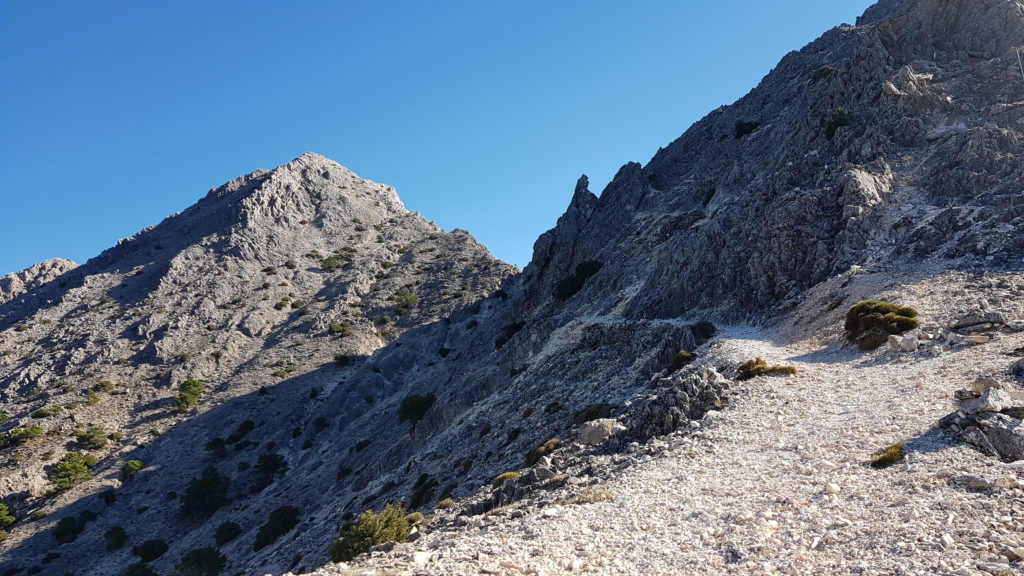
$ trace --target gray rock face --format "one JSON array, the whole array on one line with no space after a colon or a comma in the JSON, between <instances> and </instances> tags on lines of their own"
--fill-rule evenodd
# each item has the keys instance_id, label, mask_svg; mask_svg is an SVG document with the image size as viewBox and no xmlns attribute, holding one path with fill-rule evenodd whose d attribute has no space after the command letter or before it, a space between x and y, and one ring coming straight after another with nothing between
<instances>
[{"instance_id":1,"label":"gray rock face","mask_svg":"<svg viewBox=\"0 0 1024 576\"><path fill-rule=\"evenodd\" d=\"M27 291L45 284L75 268L77 264L69 260L56 258L41 262L19 272L6 275L0 278L0 305Z\"/></svg>"}]
</instances>

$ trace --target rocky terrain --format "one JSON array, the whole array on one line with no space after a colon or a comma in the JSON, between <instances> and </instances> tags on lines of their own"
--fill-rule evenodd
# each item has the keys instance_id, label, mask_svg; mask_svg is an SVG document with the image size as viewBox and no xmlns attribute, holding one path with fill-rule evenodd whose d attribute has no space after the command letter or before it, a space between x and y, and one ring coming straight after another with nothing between
<instances>
[{"instance_id":1,"label":"rocky terrain","mask_svg":"<svg viewBox=\"0 0 1024 576\"><path fill-rule=\"evenodd\" d=\"M0 280L0 400L6 417L0 497L17 514L0 557L10 573L122 574L136 561L158 574L179 572L188 552L216 546L227 574L484 573L1010 574L1021 568L1024 497L1021 458L1024 255L1024 80L1016 48L1024 46L1024 4L1014 0L882 0L852 26L841 26L787 57L747 96L708 115L645 164L627 163L598 197L581 177L565 215L536 242L532 262L521 272L494 259L464 231L443 232L402 206L396 194L314 154L228 182L189 208L78 267L57 261ZM383 546L348 563L329 566L328 544L364 510L381 510L390 501L424 513L407 544ZM850 345L842 329L847 310L861 300L885 300L917 309L921 325L869 353ZM742 364L759 356L796 376L740 379ZM903 458L888 467L871 467L875 453L902 442ZM80 453L90 476L60 477L68 452ZM238 525L226 541L217 528Z\"/></svg>"}]
</instances>

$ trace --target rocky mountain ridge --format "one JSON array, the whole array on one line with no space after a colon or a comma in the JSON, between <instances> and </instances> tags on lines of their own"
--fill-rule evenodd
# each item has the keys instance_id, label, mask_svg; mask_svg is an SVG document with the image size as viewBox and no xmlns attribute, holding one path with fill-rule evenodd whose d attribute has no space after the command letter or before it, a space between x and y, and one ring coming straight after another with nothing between
<instances>
[{"instance_id":1,"label":"rocky mountain ridge","mask_svg":"<svg viewBox=\"0 0 1024 576\"><path fill-rule=\"evenodd\" d=\"M473 517L525 500L551 506L629 466L663 435L704 428L736 393L737 354L715 352L744 337L806 343L842 347L841 316L858 300L888 296L919 308L938 333L958 316L979 308L1021 318L1022 170L1023 86L1014 47L1024 46L1024 5L1012 0L882 0L852 26L839 27L784 59L747 97L711 113L645 164L627 163L598 197L581 177L565 215L535 243L533 260L522 273L494 260L465 232L444 233L404 209L392 189L359 179L337 164L310 153L274 171L257 171L210 192L200 203L51 281L18 294L0 307L0 389L7 432L39 425L44 436L7 448L1 496L25 518L40 510L50 516L13 525L5 562L82 574L119 574L140 556L124 547L99 556L107 529L121 525L133 544L162 539L169 547L148 566L168 575L188 551L214 545L217 527L235 522L239 535L218 546L230 573L303 573L327 563L327 544L359 513L395 500L428 513L444 498L454 498L450 521L480 529ZM45 475L65 450L99 456L94 479L49 497ZM183 507L183 496L208 467L230 487L200 522ZM298 516L284 539L257 545L270 511L292 507ZM877 352L866 363L910 362L977 344L945 340L922 347L912 359ZM59 518L96 517L44 564ZM102 449L86 450L74 434L96 425L123 436ZM175 412L175 398L190 379L205 383L195 411ZM436 570L406 561L402 571L450 574L439 556ZM589 420L604 431L595 447L578 428ZM146 466L129 480L118 473L129 459ZM775 346L737 346L740 351L790 354ZM823 360L852 371L855 360L823 354ZM492 482L505 471L520 474L514 482ZM520 564L492 569L521 574ZM851 475L857 455L843 456Z\"/></svg>"}]
</instances>

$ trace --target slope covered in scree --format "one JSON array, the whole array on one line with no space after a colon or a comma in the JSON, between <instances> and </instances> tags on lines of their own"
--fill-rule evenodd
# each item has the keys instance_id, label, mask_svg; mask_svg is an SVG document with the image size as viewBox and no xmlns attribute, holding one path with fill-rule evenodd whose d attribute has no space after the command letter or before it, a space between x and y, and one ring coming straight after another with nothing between
<instances>
[{"instance_id":1,"label":"slope covered in scree","mask_svg":"<svg viewBox=\"0 0 1024 576\"><path fill-rule=\"evenodd\" d=\"M167 574L188 550L217 545L226 558L225 573L299 573L327 563L327 544L360 512L395 500L427 513L449 495L455 506L424 527L416 559L437 562L427 573L478 569L444 563L435 551L461 546L430 536L432 530L489 523L487 512L519 501L526 511L604 497L578 490L665 447L656 436L694 427L738 390L755 399L763 388L730 382L742 353L800 354L757 339L804 340L839 347L841 316L852 303L890 291L938 325L980 304L1019 317L1022 212L1024 89L1014 46L1024 46L1024 8L1011 0L886 0L868 10L856 26L838 27L784 60L747 97L711 113L644 165L627 163L598 198L581 178L567 212L536 242L533 260L521 274L494 260L464 232L444 233L403 209L392 189L364 181L326 159L309 154L271 172L256 172L213 191L198 204L41 287L33 288L0 307L0 380L8 429L39 425L45 437L4 448L3 493L24 518L37 509L48 517L16 523L3 549L11 565L116 575L135 558L129 548L149 539L165 539L170 549L149 564ZM96 478L49 498L43 474L68 449L97 455ZM207 466L229 480L226 492L203 511L182 508L191 482ZM44 566L57 519L84 514L93 518L74 542L62 544ZM297 522L269 544L258 534L272 511L294 506ZM125 435L102 448L84 449L70 436L96 424ZM173 398L188 377L205 383L194 411L175 413ZM730 330L716 345L712 323L761 323L775 331ZM855 371L859 360L826 356L793 359L800 368L816 361ZM105 531L123 526L129 545L102 555ZM238 537L219 544L214 532L225 523L238 523ZM117 473L129 458L147 466L128 481ZM612 416L589 427L591 436L577 436L579 422ZM742 541L743 556L772 545ZM665 569L640 559L623 570ZM381 561L411 569L401 552ZM865 455L844 454L845 474ZM520 477L491 485L496 475L513 471ZM612 433L597 449L580 443ZM487 569L519 573L526 563ZM929 354L962 349L931 346ZM881 352L867 363L893 360Z\"/></svg>"}]
</instances>

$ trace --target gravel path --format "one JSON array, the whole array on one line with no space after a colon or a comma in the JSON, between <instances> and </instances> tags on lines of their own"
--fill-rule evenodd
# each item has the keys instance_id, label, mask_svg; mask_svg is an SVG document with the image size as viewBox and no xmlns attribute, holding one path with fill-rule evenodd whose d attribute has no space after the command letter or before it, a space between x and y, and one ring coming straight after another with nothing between
<instances>
[{"instance_id":1,"label":"gravel path","mask_svg":"<svg viewBox=\"0 0 1024 576\"><path fill-rule=\"evenodd\" d=\"M603 484L612 496L611 501L546 507L529 515L515 509L474 518L465 526L435 533L349 566L330 566L319 574L743 574L1013 574L1022 572L1022 564L1008 562L1012 549L1024 546L1024 467L1002 463L958 444L932 426L952 409L952 393L980 375L997 375L1006 382L1007 352L1023 344L1024 334L1006 335L994 342L926 358L882 352L865 355L846 347L800 343L779 347L753 332L732 331L705 355L721 364L762 356L771 362L797 365L800 375L788 378L758 378L741 384L731 404L698 434L660 441L667 448L661 456L637 456L637 462ZM874 451L899 441L907 442L905 461L882 471L866 466Z\"/></svg>"}]
</instances>

